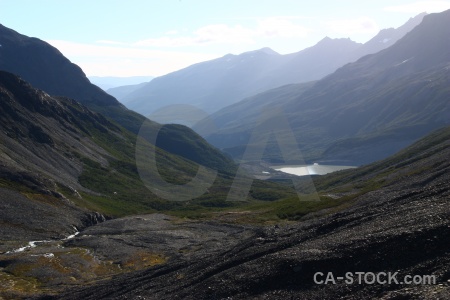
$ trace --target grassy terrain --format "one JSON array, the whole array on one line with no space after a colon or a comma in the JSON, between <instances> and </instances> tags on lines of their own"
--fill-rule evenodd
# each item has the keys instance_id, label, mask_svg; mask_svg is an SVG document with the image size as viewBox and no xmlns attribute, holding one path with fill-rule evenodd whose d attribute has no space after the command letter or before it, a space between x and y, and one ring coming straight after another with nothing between
<instances>
[{"instance_id":1,"label":"grassy terrain","mask_svg":"<svg viewBox=\"0 0 450 300\"><path fill-rule=\"evenodd\" d=\"M133 157L128 154L127 143L120 140L108 144L109 150L121 159L110 156L107 166L81 156L85 168L79 179L81 184L96 193L80 192L81 198L73 195L62 186L58 190L79 205L114 217L143 213L162 212L182 218L201 219L221 219L232 222L265 224L280 222L284 220L292 221L301 219L312 213L325 209L338 210L350 205L356 197L388 185L398 180L439 166L427 165L412 169L407 167L411 164L423 160L432 155L438 153L449 146L442 141L450 140L450 128L443 128L390 158L370 165L350 170L345 170L324 176L313 176L314 185L319 195L319 199L307 199L311 186L306 183L300 185L299 189L305 193L301 202L295 192L290 181L282 182L275 182L255 180L245 202L226 201L228 192L234 178L234 174L225 172L220 173L213 185L209 188L207 193L193 200L182 202L160 199L144 186L137 173ZM158 154L158 166L164 179L175 184L183 184L195 174L197 165L187 160L169 155L161 150ZM30 193L32 190L17 183L2 179L0 185L20 190L24 193Z\"/></svg>"},{"instance_id":2,"label":"grassy terrain","mask_svg":"<svg viewBox=\"0 0 450 300\"><path fill-rule=\"evenodd\" d=\"M82 207L115 217L160 211L193 218L204 217L215 212L249 211L269 220L291 219L296 220L312 212L341 205L360 195L384 186L412 172L420 172L421 168L434 167L425 165L411 171L407 165L439 151L446 146L440 143L449 136L447 131L438 132L408 149L387 160L355 170L345 171L313 179L315 188L302 183L299 188L306 195L315 190L319 192L319 201L299 201L291 183L254 180L245 202L227 201L227 196L234 179L237 167L230 159L208 144L191 130L179 125L161 126L153 122L148 122L149 129L154 132L159 131L156 147L149 141L144 141L144 136L139 137L100 115L92 112L72 99L55 98L36 90L11 74L2 73L4 94L2 123L6 132L21 133L10 144L30 157L24 158L20 154L9 160L17 163L17 169L0 169L4 176L0 176L2 186L28 193L50 193L55 190ZM214 182L205 193L188 201L168 201L160 198L146 187L139 176L135 155L137 145L141 142L156 153L156 163L160 176L167 182L173 185L187 184L196 174L200 164L218 171ZM81 187L78 192L58 176L51 176L54 171L71 164L64 176ZM26 174L14 175L14 171L26 165L32 167L29 160L36 161L35 169ZM7 148L2 157L13 157L17 151ZM33 119L33 127L42 128L29 133L28 126ZM21 148L35 149L36 157ZM46 138L42 139L36 137L36 131ZM55 168L46 169L49 164ZM74 175L81 167L81 173Z\"/></svg>"},{"instance_id":3,"label":"grassy terrain","mask_svg":"<svg viewBox=\"0 0 450 300\"><path fill-rule=\"evenodd\" d=\"M73 153L74 156L79 158L83 164L83 171L78 180L82 186L94 193L80 192L81 197L74 197L61 188L62 193L81 206L106 214L112 217L118 217L133 214L163 211L185 217L197 217L205 213L216 210L231 209L247 205L248 203L226 201L227 195L234 178L236 167L234 163L224 156L213 157L214 152L209 150L202 152L209 154L204 157L195 157L195 152L191 153L192 160L172 154L148 144L148 149L156 152L156 159L158 171L162 178L169 183L177 185L189 182L197 173L198 165L195 161L199 162L209 167L217 168L218 174L213 184L206 193L195 199L188 201L167 201L156 196L145 186L138 174L134 155L136 142L136 137L123 129L115 134L108 134L94 126L86 126L93 140L100 146L108 152L107 163L101 163L81 153ZM250 203L261 201L269 202L291 197L296 194L291 186L265 181L255 180L247 198ZM209 147L204 140L197 141L198 136L192 134L184 137L178 136L172 145L162 139L164 148L175 147L182 149L182 144L191 143L190 148L203 147ZM176 126L162 131L163 135L170 132L177 137L173 130L181 130Z\"/></svg>"},{"instance_id":4,"label":"grassy terrain","mask_svg":"<svg viewBox=\"0 0 450 300\"><path fill-rule=\"evenodd\" d=\"M429 169L439 172L442 166L437 164L436 156L447 155L450 141L450 126L437 131L393 156L385 160L355 169L345 170L322 176L313 176L313 182L320 198L306 192L311 189L306 180L298 187L305 192L299 200L289 181L283 182L254 181L246 202L234 202L226 201L226 197L233 178L232 174L223 174L217 178L215 183L205 195L187 202L167 202L152 195L143 185L133 170L132 163L125 158L119 160L111 158L108 166L101 166L96 162L84 159L85 170L82 176L85 185L103 193L98 195L81 193L82 198L70 197L80 205L115 216L119 216L137 213L160 211L179 217L179 223L186 219L201 220L216 220L229 223L261 225L269 225L287 222L294 222L315 216L315 213L330 213L339 211L353 204L356 198L399 181L408 182L408 178L413 177ZM91 284L109 278L115 275L144 269L166 263L167 259L162 253L138 251L118 260L98 260L90 249L77 247L57 248L58 240L34 249L29 253L18 253L0 259L0 279L3 284L0 288L0 297L7 299L24 298L44 292L53 293L62 287ZM52 201L50 196L43 197L31 189L3 179L0 186L14 186L31 199L38 201ZM66 194L71 192L64 187L59 187L59 191ZM120 195L120 193L133 191L133 195L128 194ZM54 256L47 256L50 251ZM122 180L128 180L123 185ZM107 182L111 184L101 184Z\"/></svg>"},{"instance_id":5,"label":"grassy terrain","mask_svg":"<svg viewBox=\"0 0 450 300\"><path fill-rule=\"evenodd\" d=\"M368 182L361 179L362 173L341 173L315 180L316 188L319 192L319 200L309 201L299 201L291 182L275 182L254 180L245 202L227 201L227 196L235 178L237 167L232 161L190 129L180 125L161 126L153 122L146 122L144 129L159 133L156 141L144 141L145 135L138 136L100 115L92 112L75 101L64 98L54 98L34 89L11 74L4 73L2 78L4 89L11 92L4 94L2 123L8 133L18 133L16 140L22 144L10 144L18 148L35 149L36 157L31 155L25 160L19 155L14 158L19 169L30 161L36 161L35 169L29 171L27 176L12 176L14 169L2 177L1 185L28 194L57 191L81 207L115 217L161 211L181 217L198 218L216 218L217 214L230 215L237 214L241 220L260 222L276 222L282 220L297 220L312 212L341 205L356 195L383 186L384 175L376 176ZM139 175L135 157L137 144L145 144L145 151L155 151L158 174L167 182L173 185L187 184L197 174L199 164L219 171L213 183L202 195L188 201L168 201L159 197L145 186ZM45 164L39 163L43 159L57 170L70 163L69 172L62 174L73 183L68 184L58 176L48 177L55 173L55 169L47 169ZM290 87L292 91L287 97L304 90L304 85ZM28 132L29 120L33 120L33 126L41 129ZM307 195L313 188L301 185L302 192ZM18 151L13 150L1 156L11 157ZM339 186L336 191L331 190L334 185ZM78 184L76 190L69 185ZM372 175L375 170L367 170Z\"/></svg>"},{"instance_id":6,"label":"grassy terrain","mask_svg":"<svg viewBox=\"0 0 450 300\"><path fill-rule=\"evenodd\" d=\"M209 210L188 211L187 216L201 218L222 216L232 213L236 213L233 218L227 218L235 222L260 223L272 223L284 220L298 220L308 216L308 214L324 210L335 212L351 205L356 198L368 193L393 184L430 170L438 170L443 166L432 162L428 163L428 158L438 155L450 147L450 127L445 127L436 131L387 159L365 166L354 169L344 170L321 176L314 176L312 181L314 185L313 189L309 180L303 180L297 188L305 193L299 201L299 197L285 195L280 200L272 201L260 201L264 199L256 199L252 202L246 203L240 206L214 212ZM318 192L319 200L308 193L314 189ZM272 191L261 188L259 192L263 193L268 192L265 196L270 197ZM183 216L183 211L176 211L176 215ZM249 194L258 194L254 191ZM283 185L282 181L279 185Z\"/></svg>"}]
</instances>

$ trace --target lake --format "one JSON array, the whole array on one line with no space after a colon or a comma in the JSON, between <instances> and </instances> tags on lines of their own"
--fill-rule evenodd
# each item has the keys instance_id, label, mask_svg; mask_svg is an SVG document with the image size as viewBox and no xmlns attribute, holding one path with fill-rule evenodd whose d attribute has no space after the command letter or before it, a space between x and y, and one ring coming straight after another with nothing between
<instances>
[{"instance_id":1,"label":"lake","mask_svg":"<svg viewBox=\"0 0 450 300\"><path fill-rule=\"evenodd\" d=\"M311 165L305 165L283 166L272 166L272 168L278 171L299 176L312 175L324 175L333 172L346 169L357 168L354 166L350 166L328 165L322 165L315 163Z\"/></svg>"}]
</instances>

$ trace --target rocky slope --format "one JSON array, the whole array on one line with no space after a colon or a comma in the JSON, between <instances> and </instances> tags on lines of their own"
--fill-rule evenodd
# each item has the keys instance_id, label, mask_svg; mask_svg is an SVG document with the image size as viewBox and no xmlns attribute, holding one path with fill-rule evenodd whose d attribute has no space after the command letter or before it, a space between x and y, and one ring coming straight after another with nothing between
<instances>
[{"instance_id":1,"label":"rocky slope","mask_svg":"<svg viewBox=\"0 0 450 300\"><path fill-rule=\"evenodd\" d=\"M40 89L53 96L61 96L76 100L84 105L92 111L100 113L110 120L117 123L136 135L145 121L143 116L126 108L113 97L90 82L79 66L72 63L55 48L44 41L37 38L25 36L0 24L0 70L9 72L17 75L29 83L34 87ZM222 155L205 143L202 138L197 137L195 141L181 145L186 149L193 152L206 150L210 154L204 154L207 156ZM170 132L175 132L177 136L190 135L196 135L189 129L182 126L170 128ZM158 139L167 145L172 143L172 137L162 132ZM159 124L153 124L157 130ZM185 157L191 160L192 157ZM166 149L169 153L171 149Z\"/></svg>"},{"instance_id":2,"label":"rocky slope","mask_svg":"<svg viewBox=\"0 0 450 300\"><path fill-rule=\"evenodd\" d=\"M104 216L98 213L90 212L75 205L70 201L60 195L57 197L33 193L31 190L24 194L10 189L0 188L0 251L2 253L20 248L30 241L56 239L61 239L87 227L96 224L105 220Z\"/></svg>"},{"instance_id":3,"label":"rocky slope","mask_svg":"<svg viewBox=\"0 0 450 300\"><path fill-rule=\"evenodd\" d=\"M135 220L109 221L90 228L71 241L70 245L88 247L100 256L113 254L136 246L166 252L169 259L163 264L130 274L118 276L92 287L71 289L50 299L310 299L444 299L450 297L450 260L447 238L450 232L450 190L448 186L450 170L450 126L436 132L389 159L355 170L348 170L317 178L314 182L320 191L336 198L345 198L347 203L338 208L306 216L298 222L279 226L239 228L221 223L185 223L168 225L169 218L152 216L148 218L143 216ZM356 272L398 272L396 276L399 284L358 284ZM332 273L337 277L352 271L354 281L351 285L335 278L337 284L315 284L314 279L315 272ZM402 283L405 275L435 275L436 282L432 284L410 285ZM223 233L238 230L239 244L230 243ZM207 232L197 230L198 226L214 226ZM180 255L180 249L193 255ZM105 245L116 245L105 251ZM215 236L211 244L210 235ZM179 250L175 256L173 250Z\"/></svg>"},{"instance_id":4,"label":"rocky slope","mask_svg":"<svg viewBox=\"0 0 450 300\"><path fill-rule=\"evenodd\" d=\"M136 132L143 121L142 116L128 110L114 98L96 86L90 83L86 76L81 69L66 58L55 48L40 39L26 36L16 32L0 24L0 64L0 70L10 72L19 76L37 88L41 89L52 95L59 96L65 96L77 100L95 111L101 112L106 116L114 119L123 126L132 131Z\"/></svg>"},{"instance_id":5,"label":"rocky slope","mask_svg":"<svg viewBox=\"0 0 450 300\"><path fill-rule=\"evenodd\" d=\"M135 154L137 137L122 127L95 113L74 100L62 97L53 97L42 91L36 89L15 75L0 71L0 135L2 142L0 146L0 171L2 186L15 190L59 198L68 198L83 207L114 215L156 209L160 209L164 202L145 187L138 172ZM140 139L144 151L155 150L158 167L165 179L174 184L186 183L197 173L198 165L194 161L219 171L218 180L230 176L225 174L234 170L235 166L231 160L209 145L191 130L184 130L185 134L181 134L180 125L166 126L162 127L150 121L147 125L152 132L159 130L158 138L155 143L180 155L193 158L189 160L162 150ZM216 184L221 186L231 184L229 181ZM172 206L180 205L172 202Z\"/></svg>"},{"instance_id":6,"label":"rocky slope","mask_svg":"<svg viewBox=\"0 0 450 300\"><path fill-rule=\"evenodd\" d=\"M3 167L17 172L24 171L35 174L41 174L57 182L76 189L82 189L77 180L82 171L82 165L75 153L80 153L100 163L106 164L107 152L88 137L95 131L102 132L112 132L119 133L121 129L100 115L93 113L75 101L65 98L58 98L52 97L42 91L37 90L21 79L9 73L0 72L0 102L1 116L0 120L2 141L1 148Z\"/></svg>"},{"instance_id":7,"label":"rocky slope","mask_svg":"<svg viewBox=\"0 0 450 300\"><path fill-rule=\"evenodd\" d=\"M156 167L161 177L174 186L189 182L199 169L199 165L193 161L165 151L147 142L144 136L139 138L119 125L70 98L51 96L44 91L33 88L30 84L13 74L0 71L0 283L0 298L17 299L40 293L44 290L60 291L62 287L90 284L94 281L148 267L165 261L166 252L163 256L151 251L139 252L139 259L149 259L146 263L134 262L134 252L118 261L116 256L107 256L100 260L82 245L64 245L81 230L114 217L165 210L170 211L178 209L182 216L184 211L209 209L234 205L225 201L235 167L233 162L208 144L194 132L180 125L162 126L150 121L146 124L151 131L160 133L155 143L217 170L217 175L207 191L192 198L187 202L166 200L157 195L155 189L149 190L141 179L135 157L137 140L142 147L138 151L155 153ZM273 188L281 193L275 199L289 195L289 188L262 182L258 182L262 189ZM205 231L221 231L205 227ZM106 253L112 244L105 244ZM204 182L205 178L199 178L200 184ZM251 199L258 199L256 192ZM196 234L201 235L202 226ZM125 223L116 222L121 226Z\"/></svg>"}]
</instances>

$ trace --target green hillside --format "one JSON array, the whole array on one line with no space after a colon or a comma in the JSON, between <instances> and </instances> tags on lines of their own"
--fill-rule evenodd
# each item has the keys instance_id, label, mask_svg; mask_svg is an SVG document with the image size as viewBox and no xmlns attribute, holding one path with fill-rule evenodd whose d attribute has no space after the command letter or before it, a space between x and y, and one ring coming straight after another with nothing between
<instances>
[{"instance_id":1,"label":"green hillside","mask_svg":"<svg viewBox=\"0 0 450 300\"><path fill-rule=\"evenodd\" d=\"M148 121L151 131L159 130L161 136L156 143L162 147L156 147L118 125L109 121L101 115L93 112L77 102L68 98L54 97L34 88L24 81L10 73L0 72L0 100L2 135L1 153L2 186L38 194L44 193L52 197L64 197L89 210L94 210L112 216L116 216L162 210L184 209L195 210L207 207L226 207L240 204L226 201L226 196L236 170L234 162L206 143L200 136L182 126L175 125L162 127L155 123ZM135 156L137 139L140 139L145 151L154 151L159 174L166 181L172 184L187 184L195 175L199 167L199 163L218 172L214 183L205 194L191 201L168 201L158 197L144 185L138 173ZM254 189L273 188L278 195L274 200L290 194L289 188L268 183L260 182ZM250 200L265 196L256 194L248 196ZM160 148L167 148L178 155L166 151ZM183 131L189 134L181 135L176 133Z\"/></svg>"}]
</instances>

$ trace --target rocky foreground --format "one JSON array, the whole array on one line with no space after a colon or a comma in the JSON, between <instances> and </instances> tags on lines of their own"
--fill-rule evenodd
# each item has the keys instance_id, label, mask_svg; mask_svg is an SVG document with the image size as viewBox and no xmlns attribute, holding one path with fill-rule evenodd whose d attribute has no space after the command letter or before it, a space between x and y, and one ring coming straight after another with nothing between
<instances>
[{"instance_id":1,"label":"rocky foreground","mask_svg":"<svg viewBox=\"0 0 450 300\"><path fill-rule=\"evenodd\" d=\"M64 244L67 246L92 249L98 258L116 261L124 260L132 254L136 262L145 263L145 253L160 255L154 264L133 272L119 274L86 286L67 289L57 296L49 296L44 299L373 299L450 299L450 293L450 185L449 139L439 143L419 145L420 152L404 153L384 166L372 167L370 177L384 183L382 187L360 194L347 206L332 214L288 224L264 227L226 224L218 221L203 222L178 220L164 215L139 216L108 221L89 228ZM398 282L393 281L389 284L370 283L371 277L359 284L357 272L394 273ZM435 283L421 284L402 284L405 275L433 275ZM325 282L327 274L332 271L335 281L319 284L313 281L317 271L325 275L315 278ZM347 273L352 271L354 282L350 284L336 278Z\"/></svg>"},{"instance_id":2,"label":"rocky foreground","mask_svg":"<svg viewBox=\"0 0 450 300\"><path fill-rule=\"evenodd\" d=\"M449 192L448 181L407 192L401 190L376 192L360 199L355 207L329 217L288 226L261 228L244 228L211 223L207 224L195 223L179 226L166 224L169 219L162 216L141 217L111 221L90 228L69 243L98 250L98 255L118 258L138 249L164 254L169 260L163 265L143 271L120 276L90 288L71 290L56 298L65 299L267 299L295 298L312 299L361 299L375 297L386 299L447 299L450 295L450 260L449 251L450 221ZM313 282L315 272L332 273L336 276L344 276L346 272L364 272L399 272L400 278L406 275L435 275L437 280L434 285L391 285L345 284L341 282L337 284L318 285Z\"/></svg>"}]
</instances>

